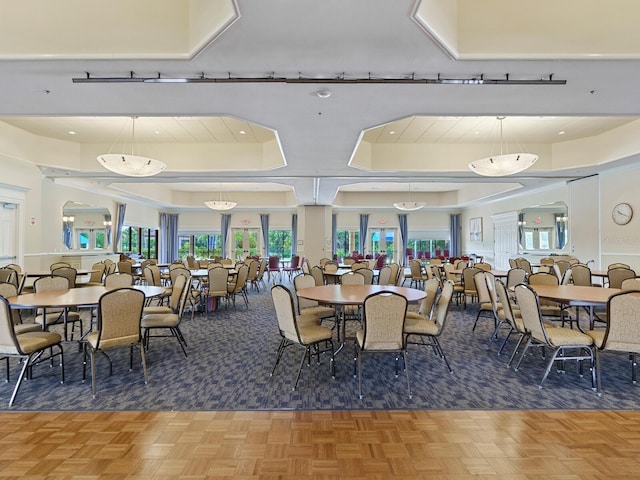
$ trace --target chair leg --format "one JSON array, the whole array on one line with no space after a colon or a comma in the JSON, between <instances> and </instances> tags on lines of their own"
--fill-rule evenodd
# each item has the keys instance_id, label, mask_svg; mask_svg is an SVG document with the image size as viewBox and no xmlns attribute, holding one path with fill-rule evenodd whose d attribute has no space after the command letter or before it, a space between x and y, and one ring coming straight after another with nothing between
<instances>
[{"instance_id":1,"label":"chair leg","mask_svg":"<svg viewBox=\"0 0 640 480\"><path fill-rule=\"evenodd\" d=\"M297 374L295 380L292 390L293 391L295 391L297 387L302 369L304 365L305 359L306 359L308 358L306 357L311 355L310 348L310 346L306 346L301 360Z\"/></svg>"},{"instance_id":2,"label":"chair leg","mask_svg":"<svg viewBox=\"0 0 640 480\"><path fill-rule=\"evenodd\" d=\"M186 358L188 355L186 349L187 345L181 332L178 326L170 329L172 333L176 338Z\"/></svg>"},{"instance_id":3,"label":"chair leg","mask_svg":"<svg viewBox=\"0 0 640 480\"><path fill-rule=\"evenodd\" d=\"M272 369L270 376L273 376L282 356L287 343L286 337L285 339L284 336L281 340L277 351L276 360Z\"/></svg>"},{"instance_id":4,"label":"chair leg","mask_svg":"<svg viewBox=\"0 0 640 480\"><path fill-rule=\"evenodd\" d=\"M545 370L545 372L539 385L539 388L543 388L543 384L546 379L548 376L555 360L556 360L557 355L562 351L562 348L556 348L551 356L549 361Z\"/></svg>"},{"instance_id":5,"label":"chair leg","mask_svg":"<svg viewBox=\"0 0 640 480\"><path fill-rule=\"evenodd\" d=\"M450 374L454 373L440 345L439 341L437 337L431 337L435 345L436 345L441 357L444 361L449 372Z\"/></svg>"},{"instance_id":6,"label":"chair leg","mask_svg":"<svg viewBox=\"0 0 640 480\"><path fill-rule=\"evenodd\" d=\"M9 406L12 407L23 379L30 362L31 356L30 354L28 358L23 358L23 363L22 368L18 377L16 385L14 388L12 395L9 402Z\"/></svg>"},{"instance_id":7,"label":"chair leg","mask_svg":"<svg viewBox=\"0 0 640 480\"><path fill-rule=\"evenodd\" d=\"M527 351L531 345L532 341L532 339L529 335L527 343L514 369L517 372L521 364Z\"/></svg>"},{"instance_id":8,"label":"chair leg","mask_svg":"<svg viewBox=\"0 0 640 480\"><path fill-rule=\"evenodd\" d=\"M527 335L521 334L520 333L520 337L512 353L508 362L507 367L510 368L516 355L526 336Z\"/></svg>"},{"instance_id":9,"label":"chair leg","mask_svg":"<svg viewBox=\"0 0 640 480\"><path fill-rule=\"evenodd\" d=\"M148 375L146 361L146 356L145 351L142 345L140 345L141 360L143 368L144 381L145 385L148 384Z\"/></svg>"},{"instance_id":10,"label":"chair leg","mask_svg":"<svg viewBox=\"0 0 640 480\"><path fill-rule=\"evenodd\" d=\"M90 354L91 367L92 383L92 390L93 398L97 397L96 396L96 378L95 357L95 351L91 347Z\"/></svg>"},{"instance_id":11,"label":"chair leg","mask_svg":"<svg viewBox=\"0 0 640 480\"><path fill-rule=\"evenodd\" d=\"M408 368L408 363L407 354L406 350L402 352L402 354L404 361L404 366L407 384L408 392L408 398L412 400L412 393L410 383Z\"/></svg>"}]
</instances>

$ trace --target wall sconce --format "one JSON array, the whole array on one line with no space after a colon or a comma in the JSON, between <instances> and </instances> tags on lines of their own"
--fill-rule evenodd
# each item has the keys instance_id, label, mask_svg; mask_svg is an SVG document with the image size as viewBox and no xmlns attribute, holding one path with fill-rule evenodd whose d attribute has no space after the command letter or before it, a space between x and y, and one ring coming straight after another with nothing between
<instances>
[{"instance_id":1,"label":"wall sconce","mask_svg":"<svg viewBox=\"0 0 640 480\"><path fill-rule=\"evenodd\" d=\"M518 221L518 226L522 226L522 227L526 226L527 222L525 221Z\"/></svg>"},{"instance_id":2,"label":"wall sconce","mask_svg":"<svg viewBox=\"0 0 640 480\"><path fill-rule=\"evenodd\" d=\"M108 227L112 226L112 221L105 221L107 220L103 221L103 225L106 227Z\"/></svg>"},{"instance_id":3,"label":"wall sconce","mask_svg":"<svg viewBox=\"0 0 640 480\"><path fill-rule=\"evenodd\" d=\"M71 224L74 223L75 219L75 217L73 216L63 216L63 222Z\"/></svg>"}]
</instances>

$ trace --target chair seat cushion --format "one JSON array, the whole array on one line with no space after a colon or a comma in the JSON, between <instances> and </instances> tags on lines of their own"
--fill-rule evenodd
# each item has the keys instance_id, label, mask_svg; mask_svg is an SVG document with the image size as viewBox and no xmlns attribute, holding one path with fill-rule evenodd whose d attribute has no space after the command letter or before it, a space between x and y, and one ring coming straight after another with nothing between
<instances>
[{"instance_id":1,"label":"chair seat cushion","mask_svg":"<svg viewBox=\"0 0 640 480\"><path fill-rule=\"evenodd\" d=\"M388 350L390 351L401 350L403 346L394 341L384 342L368 342L366 346L366 350L375 350L384 351ZM364 340L364 330L358 330L356 333L356 340L359 347L362 348Z\"/></svg>"},{"instance_id":2,"label":"chair seat cushion","mask_svg":"<svg viewBox=\"0 0 640 480\"><path fill-rule=\"evenodd\" d=\"M311 314L304 313L302 314L297 316L297 320L296 320L299 326L304 325L320 325L321 321L320 320L321 317L317 316L319 315Z\"/></svg>"},{"instance_id":3,"label":"chair seat cushion","mask_svg":"<svg viewBox=\"0 0 640 480\"><path fill-rule=\"evenodd\" d=\"M180 322L178 315L173 313L150 313L142 316L141 323L141 328L161 328L163 327L170 328L178 326Z\"/></svg>"},{"instance_id":4,"label":"chair seat cushion","mask_svg":"<svg viewBox=\"0 0 640 480\"><path fill-rule=\"evenodd\" d=\"M41 325L33 323L22 323L14 325L14 332L18 335L23 334L29 332L41 332L43 331Z\"/></svg>"},{"instance_id":5,"label":"chair seat cushion","mask_svg":"<svg viewBox=\"0 0 640 480\"><path fill-rule=\"evenodd\" d=\"M561 327L554 328L547 328L546 330L548 339L553 346L567 346L571 345L582 346L588 346L593 344L593 339L588 335L578 330Z\"/></svg>"},{"instance_id":6,"label":"chair seat cushion","mask_svg":"<svg viewBox=\"0 0 640 480\"><path fill-rule=\"evenodd\" d=\"M425 318L421 319L407 318L405 319L404 332L406 334L429 335L437 335L439 332L439 328L437 324L433 321Z\"/></svg>"},{"instance_id":7,"label":"chair seat cushion","mask_svg":"<svg viewBox=\"0 0 640 480\"><path fill-rule=\"evenodd\" d=\"M20 346L21 350L25 353L29 354L34 352L59 343L61 342L61 336L57 333L39 331L41 332L28 332L21 334L16 337Z\"/></svg>"},{"instance_id":8,"label":"chair seat cushion","mask_svg":"<svg viewBox=\"0 0 640 480\"><path fill-rule=\"evenodd\" d=\"M170 307L166 306L148 306L150 307L145 307L143 310L143 316L149 314L169 314L173 313L173 311Z\"/></svg>"},{"instance_id":9,"label":"chair seat cushion","mask_svg":"<svg viewBox=\"0 0 640 480\"><path fill-rule=\"evenodd\" d=\"M594 345L599 348L601 348L603 344L605 334L605 330L589 330L585 332L585 333L590 336L593 340Z\"/></svg>"},{"instance_id":10,"label":"chair seat cushion","mask_svg":"<svg viewBox=\"0 0 640 480\"><path fill-rule=\"evenodd\" d=\"M407 311L405 318L408 319L420 320L424 320L427 318L422 315L416 312L411 311Z\"/></svg>"},{"instance_id":11,"label":"chair seat cushion","mask_svg":"<svg viewBox=\"0 0 640 480\"><path fill-rule=\"evenodd\" d=\"M300 337L302 344L308 345L319 342L325 340L330 340L332 337L332 330L327 327L315 324L305 323L307 324L299 324L298 327Z\"/></svg>"},{"instance_id":12,"label":"chair seat cushion","mask_svg":"<svg viewBox=\"0 0 640 480\"><path fill-rule=\"evenodd\" d=\"M117 346L127 345L131 345L139 343L140 339L140 335L133 335L125 337L120 337L106 341L101 342L100 348L104 349ZM98 348L97 342L98 343L100 332L95 331L87 335L85 339L92 349L95 350Z\"/></svg>"}]
</instances>

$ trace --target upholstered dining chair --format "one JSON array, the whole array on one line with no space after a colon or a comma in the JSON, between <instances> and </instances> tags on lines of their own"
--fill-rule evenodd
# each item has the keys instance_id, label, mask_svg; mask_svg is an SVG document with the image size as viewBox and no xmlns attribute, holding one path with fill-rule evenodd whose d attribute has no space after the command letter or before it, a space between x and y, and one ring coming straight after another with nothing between
<instances>
[{"instance_id":1,"label":"upholstered dining chair","mask_svg":"<svg viewBox=\"0 0 640 480\"><path fill-rule=\"evenodd\" d=\"M224 299L226 301L228 293L228 279L229 277L228 270L223 267L208 269L208 286L205 292L205 297L206 311L208 312L210 308L209 305L210 301L208 300L211 298L215 299L216 305L216 310L219 306L219 302ZM213 305L214 300L211 300L211 304ZM228 301L225 306L228 307Z\"/></svg>"},{"instance_id":2,"label":"upholstered dining chair","mask_svg":"<svg viewBox=\"0 0 640 480\"><path fill-rule=\"evenodd\" d=\"M595 356L597 379L597 391L601 392L601 382L600 357L601 353L609 351L614 352L628 353L631 370L631 380L634 385L637 381L636 374L636 357L640 352L640 322L638 322L638 312L640 312L640 291L627 291L611 296L607 303L607 320L606 329L589 330L585 333L593 339L595 347Z\"/></svg>"},{"instance_id":3,"label":"upholstered dining chair","mask_svg":"<svg viewBox=\"0 0 640 480\"><path fill-rule=\"evenodd\" d=\"M11 308L6 298L0 296L0 359L4 359L7 365L6 372L6 382L9 382L9 358L19 358L22 365L15 387L9 401L9 407L13 406L23 380L28 372L37 364L51 360L56 356L60 356L61 383L64 383L64 359L61 336L57 333L41 331L32 331L16 334Z\"/></svg>"},{"instance_id":4,"label":"upholstered dining chair","mask_svg":"<svg viewBox=\"0 0 640 480\"><path fill-rule=\"evenodd\" d=\"M629 278L624 280L621 285L621 289L624 290L636 290L640 291L640 277L632 277L634 278Z\"/></svg>"},{"instance_id":5,"label":"upholstered dining chair","mask_svg":"<svg viewBox=\"0 0 640 480\"><path fill-rule=\"evenodd\" d=\"M258 293L259 289L257 279L258 274L260 265L260 262L252 258L248 264L249 265L247 284L248 282Z\"/></svg>"},{"instance_id":6,"label":"upholstered dining chair","mask_svg":"<svg viewBox=\"0 0 640 480\"><path fill-rule=\"evenodd\" d=\"M500 320L504 319L507 324L509 329L498 351L500 356L511 335L514 333L518 334L518 341L508 361L508 366L510 367L523 341L527 339L529 333L526 329L523 322L520 310L514 310L508 290L504 283L499 279L495 279L495 291L497 303L500 307L497 313Z\"/></svg>"},{"instance_id":7,"label":"upholstered dining chair","mask_svg":"<svg viewBox=\"0 0 640 480\"><path fill-rule=\"evenodd\" d=\"M246 285L248 277L248 266L244 265L239 268L238 272L234 279L231 280L227 287L227 297L228 301L232 301L234 308L236 307L236 297L239 293L241 295L245 303L246 308L249 309L249 303L247 294L246 289Z\"/></svg>"},{"instance_id":8,"label":"upholstered dining chair","mask_svg":"<svg viewBox=\"0 0 640 480\"><path fill-rule=\"evenodd\" d=\"M67 311L63 308L44 308L36 310L35 322L43 326L43 330L47 330L50 325L64 323L66 313L66 321L64 333L64 339L67 340L68 336L67 327L70 322L72 325L72 333L71 337L73 340L73 334L75 330L75 325L79 323L81 337L84 331L82 319L79 313L75 311ZM48 276L37 278L33 285L34 292L69 290L69 280L63 276Z\"/></svg>"},{"instance_id":9,"label":"upholstered dining chair","mask_svg":"<svg viewBox=\"0 0 640 480\"><path fill-rule=\"evenodd\" d=\"M337 320L336 313L336 309L327 305L321 305L316 301L298 297L297 304L297 315L316 315L320 320L329 319L335 323ZM315 278L309 274L301 274L294 277L294 287L296 292L301 289L315 287L316 283Z\"/></svg>"},{"instance_id":10,"label":"upholstered dining chair","mask_svg":"<svg viewBox=\"0 0 640 480\"><path fill-rule=\"evenodd\" d=\"M141 318L145 300L144 293L131 287L127 287L107 291L99 299L97 314L97 330L91 332L85 337L84 344L83 382L86 378L86 372L87 354L90 359L92 383L92 392L94 399L96 395L96 353L103 353L109 363L109 374L112 375L113 369L112 361L106 352L113 349L122 348L129 348L129 369L133 371L133 351L136 346L139 350L143 367L144 383L148 383L146 360L141 331Z\"/></svg>"},{"instance_id":11,"label":"upholstered dining chair","mask_svg":"<svg viewBox=\"0 0 640 480\"><path fill-rule=\"evenodd\" d=\"M356 273L363 276L364 278L364 283L368 285L374 284L373 283L374 274L373 270L370 269L366 267L364 268L360 268L355 271L355 273Z\"/></svg>"},{"instance_id":12,"label":"upholstered dining chair","mask_svg":"<svg viewBox=\"0 0 640 480\"><path fill-rule=\"evenodd\" d=\"M527 282L527 274L525 270L520 268L510 268L507 273L506 286L508 289L512 289L518 284Z\"/></svg>"},{"instance_id":13,"label":"upholstered dining chair","mask_svg":"<svg viewBox=\"0 0 640 480\"><path fill-rule=\"evenodd\" d=\"M567 321L571 324L572 320L569 316L568 312L565 311L564 306L555 301L546 299L539 299L540 311L544 317L550 317L553 319L562 321L562 326ZM528 283L531 285L549 285L554 286L559 285L559 281L556 275L549 273L536 273L528 276Z\"/></svg>"},{"instance_id":14,"label":"upholstered dining chair","mask_svg":"<svg viewBox=\"0 0 640 480\"><path fill-rule=\"evenodd\" d=\"M498 319L494 312L494 307L489 288L487 283L495 280L493 276L488 271L482 270L476 273L473 277L475 287L479 305L479 308L472 329L474 331L481 316L491 318L494 322L494 329L497 329L498 323Z\"/></svg>"},{"instance_id":15,"label":"upholstered dining chair","mask_svg":"<svg viewBox=\"0 0 640 480\"><path fill-rule=\"evenodd\" d=\"M613 288L621 288L622 284L624 280L637 277L635 271L629 268L621 267L616 267L614 268L608 269L607 276L607 283L608 287Z\"/></svg>"},{"instance_id":16,"label":"upholstered dining chair","mask_svg":"<svg viewBox=\"0 0 640 480\"><path fill-rule=\"evenodd\" d=\"M51 275L56 276L65 277L69 282L69 288L75 288L77 279L77 270L72 267L59 267L51 270Z\"/></svg>"},{"instance_id":17,"label":"upholstered dining chair","mask_svg":"<svg viewBox=\"0 0 640 480\"><path fill-rule=\"evenodd\" d=\"M437 296L440 285L437 279L431 278L425 282L424 289L426 296L421 301L417 312L408 310L406 316L406 322L410 319L418 320L429 319L431 315L434 303Z\"/></svg>"},{"instance_id":18,"label":"upholstered dining chair","mask_svg":"<svg viewBox=\"0 0 640 480\"><path fill-rule=\"evenodd\" d=\"M134 278L132 274L128 273L120 272L115 272L105 276L104 283L105 288L115 288L128 287L133 286L134 282Z\"/></svg>"},{"instance_id":19,"label":"upholstered dining chair","mask_svg":"<svg viewBox=\"0 0 640 480\"><path fill-rule=\"evenodd\" d=\"M398 358L402 355L409 399L412 397L407 359L404 329L407 307L407 299L398 293L380 291L366 297L363 303L363 327L357 331L354 346L354 377L357 370L359 398L363 399L362 388L362 359L365 354L394 353L396 360L396 378L399 374Z\"/></svg>"},{"instance_id":20,"label":"upholstered dining chair","mask_svg":"<svg viewBox=\"0 0 640 480\"><path fill-rule=\"evenodd\" d=\"M281 269L280 260L279 256L270 256L268 259L267 271L268 277L274 283L277 275L279 282L281 279Z\"/></svg>"},{"instance_id":21,"label":"upholstered dining chair","mask_svg":"<svg viewBox=\"0 0 640 480\"><path fill-rule=\"evenodd\" d=\"M52 271L57 268L66 267L72 267L70 266L72 265L67 262L54 262L49 266L50 271Z\"/></svg>"},{"instance_id":22,"label":"upholstered dining chair","mask_svg":"<svg viewBox=\"0 0 640 480\"><path fill-rule=\"evenodd\" d=\"M295 311L294 299L291 291L282 285L276 285L271 288L271 295L275 310L281 339L277 352L276 359L270 376L273 376L286 348L290 346L298 345L304 350L292 389L296 391L302 369L306 360L310 363L311 357L315 355L319 364L321 353L330 353L330 375L335 379L335 363L334 358L335 352L332 337L332 329L319 324L319 318L315 315L297 315Z\"/></svg>"},{"instance_id":23,"label":"upholstered dining chair","mask_svg":"<svg viewBox=\"0 0 640 480\"><path fill-rule=\"evenodd\" d=\"M595 356L592 337L579 330L565 327L554 327L548 328L543 320L538 297L534 290L529 285L521 284L515 287L516 298L520 309L524 326L529 335L524 349L515 367L517 372L529 348L534 347L548 348L553 352L549 356L546 368L539 386L542 387L553 365L556 360L562 361L575 360L579 362L579 371L582 377L583 365L584 360L589 361L592 377L592 389L596 390L596 373Z\"/></svg>"},{"instance_id":24,"label":"upholstered dining chair","mask_svg":"<svg viewBox=\"0 0 640 480\"><path fill-rule=\"evenodd\" d=\"M390 266L389 265L385 265L379 270L378 279L378 284L381 285L389 285L390 279L392 274L392 270Z\"/></svg>"},{"instance_id":25,"label":"upholstered dining chair","mask_svg":"<svg viewBox=\"0 0 640 480\"><path fill-rule=\"evenodd\" d=\"M444 361L449 373L453 372L441 346L439 339L444 330L445 325L454 290L453 284L449 282L445 282L439 295L436 300L429 317L423 318L414 318L407 316L404 327L404 332L407 345L412 344L416 345L431 346L436 354ZM417 337L417 340L411 340L412 337Z\"/></svg>"},{"instance_id":26,"label":"upholstered dining chair","mask_svg":"<svg viewBox=\"0 0 640 480\"><path fill-rule=\"evenodd\" d=\"M5 283L10 283L14 284L17 288L18 285L17 274L15 270L8 268L4 267L0 269L0 282Z\"/></svg>"},{"instance_id":27,"label":"upholstered dining chair","mask_svg":"<svg viewBox=\"0 0 640 480\"><path fill-rule=\"evenodd\" d=\"M144 348L148 350L150 337L174 337L178 342L186 358L187 356L187 344L180 328L181 320L186 306L191 285L190 276L179 274L173 281L173 286L171 295L169 301L168 310L162 310L166 307L146 307L143 311L140 325L142 330ZM170 334L152 334L152 331L168 330Z\"/></svg>"},{"instance_id":28,"label":"upholstered dining chair","mask_svg":"<svg viewBox=\"0 0 640 480\"><path fill-rule=\"evenodd\" d=\"M469 296L472 302L477 301L478 293L476 289L475 282L474 278L475 274L484 270L474 267L466 267L462 272L462 284L463 288L462 297L464 309L466 310Z\"/></svg>"},{"instance_id":29,"label":"upholstered dining chair","mask_svg":"<svg viewBox=\"0 0 640 480\"><path fill-rule=\"evenodd\" d=\"M149 264L144 268L143 273L145 281L148 286L154 286L163 287L164 291L157 298L158 304L161 305L170 297L171 293L171 287L163 286L162 281L160 274L160 270L158 266L154 264Z\"/></svg>"},{"instance_id":30,"label":"upholstered dining chair","mask_svg":"<svg viewBox=\"0 0 640 480\"><path fill-rule=\"evenodd\" d=\"M4 267L5 268L10 269L15 271L16 273L16 282L19 294L20 292L21 294L24 287L26 279L26 274L25 276L22 270L22 269L19 265L15 264L9 264Z\"/></svg>"},{"instance_id":31,"label":"upholstered dining chair","mask_svg":"<svg viewBox=\"0 0 640 480\"><path fill-rule=\"evenodd\" d=\"M316 265L312 267L310 273L313 277L315 281L316 286L320 286L325 284L324 276L323 271L321 267Z\"/></svg>"}]
</instances>

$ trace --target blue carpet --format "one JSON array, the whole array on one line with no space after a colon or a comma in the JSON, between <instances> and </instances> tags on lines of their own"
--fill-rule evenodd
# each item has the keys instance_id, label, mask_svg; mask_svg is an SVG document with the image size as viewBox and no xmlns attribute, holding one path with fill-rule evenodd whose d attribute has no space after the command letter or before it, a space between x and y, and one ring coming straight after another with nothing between
<instances>
[{"instance_id":1,"label":"blue carpet","mask_svg":"<svg viewBox=\"0 0 640 480\"><path fill-rule=\"evenodd\" d=\"M24 381L13 410L66 411L182 410L373 409L635 409L639 406L638 386L631 383L628 356L621 354L602 354L602 397L591 391L590 376L579 377L575 362L567 362L566 374L553 369L542 390L538 386L546 364L538 349L526 358L520 370L515 372L505 366L515 342L510 341L503 355L497 356L498 343L487 347L494 321L482 318L475 332L470 331L477 312L472 306L465 311L455 305L451 308L441 343L454 372L450 374L443 363L429 347L409 346L409 369L414 398L408 399L404 374L394 376L395 363L393 357L369 356L365 358L363 387L364 398L359 400L357 379L353 375L353 346L349 343L336 357L337 375L335 379L330 378L328 358L321 358L321 364L304 367L297 391L290 389L303 351L294 347L287 350L274 376L270 375L280 338L269 289L249 293L249 309L239 302L237 310L224 308L208 314L196 313L192 321L187 313L181 326L189 347L186 359L174 338L152 339L147 356L149 383L145 386L137 352L133 371L129 371L128 351L113 351L114 372L110 377L106 358L98 356L97 397L92 399L90 377L82 383L82 355L74 343L65 346L66 381L64 385L59 384L59 368L42 365L34 368L34 379ZM0 387L0 409L6 409L18 371L18 362L11 360L11 382Z\"/></svg>"}]
</instances>

